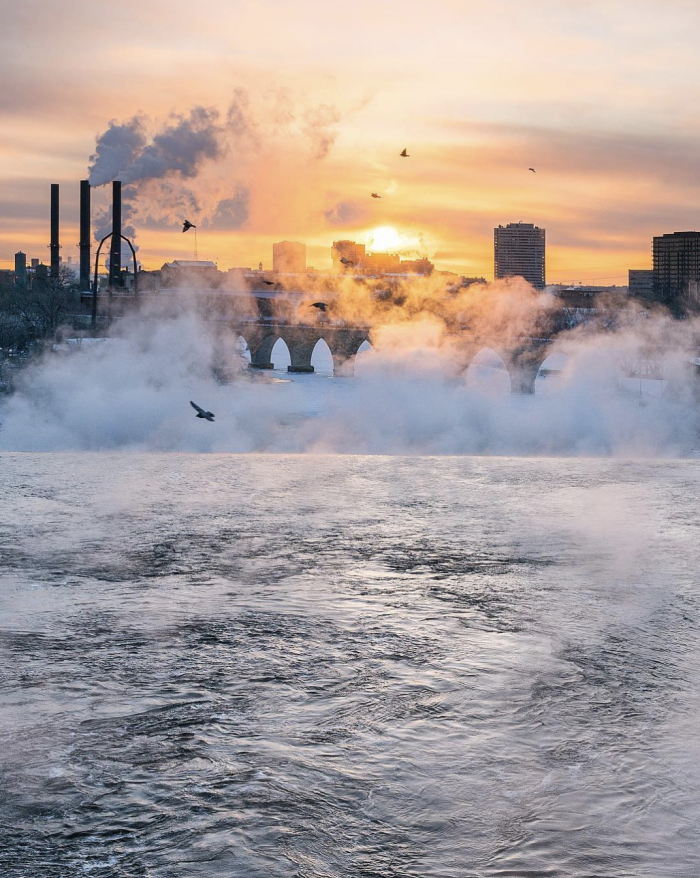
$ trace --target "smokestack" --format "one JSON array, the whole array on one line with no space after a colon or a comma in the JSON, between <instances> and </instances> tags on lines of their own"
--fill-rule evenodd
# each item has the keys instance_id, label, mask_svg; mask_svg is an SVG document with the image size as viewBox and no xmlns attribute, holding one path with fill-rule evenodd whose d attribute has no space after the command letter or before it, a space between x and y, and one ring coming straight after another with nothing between
<instances>
[{"instance_id":1,"label":"smokestack","mask_svg":"<svg viewBox=\"0 0 700 878\"><path fill-rule=\"evenodd\" d=\"M80 291L90 291L90 268L91 244L90 240L91 224L90 206L91 198L90 185L88 180L80 180Z\"/></svg>"},{"instance_id":2,"label":"smokestack","mask_svg":"<svg viewBox=\"0 0 700 878\"><path fill-rule=\"evenodd\" d=\"M60 261L59 252L60 248L59 239L59 184L51 184L51 211L50 215L51 231L50 256L50 274L51 278L57 279L59 275L59 267Z\"/></svg>"},{"instance_id":3,"label":"smokestack","mask_svg":"<svg viewBox=\"0 0 700 878\"><path fill-rule=\"evenodd\" d=\"M112 217L113 221L111 245L110 248L110 264L109 283L110 287L121 286L121 243L122 225L121 210L122 206L121 197L121 181L113 181L113 198Z\"/></svg>"},{"instance_id":4,"label":"smokestack","mask_svg":"<svg viewBox=\"0 0 700 878\"><path fill-rule=\"evenodd\" d=\"M26 263L27 265L26 255L21 250L15 254L15 281L17 286L21 288L26 288L27 284L27 270Z\"/></svg>"}]
</instances>

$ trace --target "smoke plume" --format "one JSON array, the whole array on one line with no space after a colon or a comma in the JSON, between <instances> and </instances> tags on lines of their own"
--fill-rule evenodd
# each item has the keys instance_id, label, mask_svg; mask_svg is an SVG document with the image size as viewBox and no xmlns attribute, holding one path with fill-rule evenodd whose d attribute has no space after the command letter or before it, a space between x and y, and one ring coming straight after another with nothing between
<instances>
[{"instance_id":1,"label":"smoke plume","mask_svg":"<svg viewBox=\"0 0 700 878\"><path fill-rule=\"evenodd\" d=\"M261 226L278 220L281 203L294 203L292 198L279 198L305 175L311 174L312 164L327 157L335 140L341 115L333 106L325 104L313 106L295 99L288 89L273 90L260 95L254 103L247 91L238 88L224 113L214 107L197 106L159 121L139 112L127 121L112 120L98 139L88 168L91 185L97 188L117 179L123 182L123 211L131 226L126 234L132 238L139 223L175 227L186 217L211 228L238 229L252 221ZM102 237L111 229L111 207L107 206L97 217L96 235Z\"/></svg>"}]
</instances>

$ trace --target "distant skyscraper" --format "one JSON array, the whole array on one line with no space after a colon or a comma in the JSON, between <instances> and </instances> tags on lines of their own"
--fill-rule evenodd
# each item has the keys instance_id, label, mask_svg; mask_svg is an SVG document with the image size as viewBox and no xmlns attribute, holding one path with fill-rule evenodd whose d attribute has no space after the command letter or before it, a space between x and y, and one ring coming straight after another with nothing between
<instances>
[{"instance_id":1,"label":"distant skyscraper","mask_svg":"<svg viewBox=\"0 0 700 878\"><path fill-rule=\"evenodd\" d=\"M278 243L273 243L273 271L297 273L303 273L306 269L306 247L303 243L283 241Z\"/></svg>"},{"instance_id":2,"label":"distant skyscraper","mask_svg":"<svg viewBox=\"0 0 700 878\"><path fill-rule=\"evenodd\" d=\"M333 266L334 270L341 271L347 270L354 265L360 265L365 260L365 245L356 243L348 240L333 242L331 251ZM347 262L341 262L344 258Z\"/></svg>"},{"instance_id":3,"label":"distant skyscraper","mask_svg":"<svg viewBox=\"0 0 700 878\"><path fill-rule=\"evenodd\" d=\"M494 274L496 279L517 276L521 276L536 288L541 289L545 287L545 231L531 223L510 223L505 226L499 226L494 229Z\"/></svg>"},{"instance_id":4,"label":"distant skyscraper","mask_svg":"<svg viewBox=\"0 0 700 878\"><path fill-rule=\"evenodd\" d=\"M664 234L653 238L653 287L654 299L676 310L684 310L687 305L697 303L700 283L700 233L696 231L687 231Z\"/></svg>"}]
</instances>

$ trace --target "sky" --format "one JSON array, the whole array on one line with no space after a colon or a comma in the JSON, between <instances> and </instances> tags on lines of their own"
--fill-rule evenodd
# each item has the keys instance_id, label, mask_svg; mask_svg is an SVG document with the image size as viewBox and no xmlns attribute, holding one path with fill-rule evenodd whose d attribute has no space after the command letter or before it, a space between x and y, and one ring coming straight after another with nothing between
<instances>
[{"instance_id":1,"label":"sky","mask_svg":"<svg viewBox=\"0 0 700 878\"><path fill-rule=\"evenodd\" d=\"M112 175L124 180L129 221L145 268L157 268L169 258L193 258L193 236L179 231L185 217L198 225L198 258L215 260L220 267L271 265L271 243L284 239L306 242L309 266L329 268L331 241L348 238L372 245L374 228L396 229L402 256L429 256L441 270L493 277L493 227L510 222L533 222L546 229L548 282L626 283L627 269L650 267L651 237L665 232L698 228L700 193L700 57L697 51L700 9L694 2L523 0L356 0L352 3L315 0L122 0L118 7L79 0L2 0L0 51L2 138L0 145L0 266L9 267L16 249L48 261L49 183L61 183L62 257L78 259L78 180L92 174L95 233L105 224Z\"/></svg>"}]
</instances>

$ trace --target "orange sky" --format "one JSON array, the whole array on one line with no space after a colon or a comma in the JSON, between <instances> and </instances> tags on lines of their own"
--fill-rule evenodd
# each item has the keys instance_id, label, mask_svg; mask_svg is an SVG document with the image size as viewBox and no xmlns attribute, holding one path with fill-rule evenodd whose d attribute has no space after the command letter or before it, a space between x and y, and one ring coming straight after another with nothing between
<instances>
[{"instance_id":1,"label":"orange sky","mask_svg":"<svg viewBox=\"0 0 700 878\"><path fill-rule=\"evenodd\" d=\"M154 180L138 180L132 203L140 257L147 268L175 257L191 257L193 240L179 232L183 216L198 224L199 257L217 260L220 266L271 264L271 243L283 239L305 241L311 266L329 267L331 241L343 237L363 241L374 226L393 226L410 242L405 255L428 255L440 268L492 277L494 225L529 220L547 229L547 280L624 283L629 267L649 267L652 235L698 227L700 66L696 45L700 12L692 2L529 0L434 0L430 2L337 2L269 0L122 0L116 20L113 8L81 0L29 0L5 10L0 42L0 73L6 86L0 96L3 131L0 168L0 264L8 266L16 249L47 260L49 182L62 183L62 255L77 258L77 194L98 138L113 120L123 124L139 113L146 145L198 106L215 109L216 155L199 157L186 173L173 167ZM107 199L107 188L95 189L95 213ZM244 109L241 118L226 119L231 102ZM397 156L406 145L412 158Z\"/></svg>"}]
</instances>

